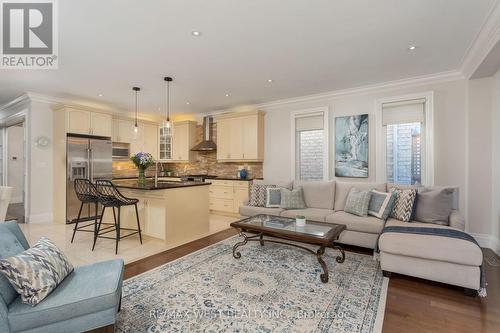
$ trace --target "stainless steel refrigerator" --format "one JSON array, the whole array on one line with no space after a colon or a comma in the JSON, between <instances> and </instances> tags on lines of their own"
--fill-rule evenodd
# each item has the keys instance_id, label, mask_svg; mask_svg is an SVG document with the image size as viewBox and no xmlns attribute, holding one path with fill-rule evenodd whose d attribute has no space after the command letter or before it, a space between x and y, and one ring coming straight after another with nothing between
<instances>
[{"instance_id":1,"label":"stainless steel refrigerator","mask_svg":"<svg viewBox=\"0 0 500 333\"><path fill-rule=\"evenodd\" d=\"M99 138L68 135L67 140L67 174L66 203L66 223L73 223L77 219L79 210L81 204L76 195L74 187L74 180L80 178L89 179L92 183L96 180L103 179L112 180L112 141L108 138ZM85 204L82 211L81 220L92 220L95 215L95 205Z\"/></svg>"}]
</instances>

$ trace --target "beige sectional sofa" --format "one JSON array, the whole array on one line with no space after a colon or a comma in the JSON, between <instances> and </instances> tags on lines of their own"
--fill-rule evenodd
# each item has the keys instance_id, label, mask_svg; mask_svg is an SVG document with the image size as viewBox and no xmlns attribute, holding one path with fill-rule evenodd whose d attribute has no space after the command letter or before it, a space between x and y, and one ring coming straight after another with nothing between
<instances>
[{"instance_id":1,"label":"beige sectional sofa","mask_svg":"<svg viewBox=\"0 0 500 333\"><path fill-rule=\"evenodd\" d=\"M385 222L372 216L362 217L350 214L343 211L349 191L353 187L370 190L387 191L387 183L346 182L330 181L277 183L262 181L255 181L256 184L272 184L288 188L302 187L304 199L307 208L295 210L286 210L279 208L253 207L246 205L240 207L240 215L246 217L262 214L268 214L289 217L303 215L309 220L331 223L346 224L346 229L340 236L338 242L351 245L374 249L378 241L380 255L381 267L385 274L393 272L460 286L469 289L478 290L480 282L480 266L483 260L481 248L472 243L464 240L425 235L386 233L379 237L384 225L391 226L400 225L413 227L452 228L464 231L465 223L458 210L458 188L454 192L453 210L449 220L449 226L443 226L415 221L408 223L391 218Z\"/></svg>"}]
</instances>

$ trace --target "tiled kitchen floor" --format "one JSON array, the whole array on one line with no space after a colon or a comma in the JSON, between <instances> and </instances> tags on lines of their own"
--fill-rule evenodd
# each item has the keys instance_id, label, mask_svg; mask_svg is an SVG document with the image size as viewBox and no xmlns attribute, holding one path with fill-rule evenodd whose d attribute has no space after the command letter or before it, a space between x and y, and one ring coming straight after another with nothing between
<instances>
[{"instance_id":1,"label":"tiled kitchen floor","mask_svg":"<svg viewBox=\"0 0 500 333\"><path fill-rule=\"evenodd\" d=\"M93 240L92 233L84 232L76 232L74 243L70 243L73 230L73 225L56 224L49 223L39 224L19 224L30 244L35 243L41 236L45 236L52 240L68 257L74 266L78 266L115 258L123 258L126 264L152 255L166 250L174 246L166 246L162 241L154 238L143 236L143 245L140 244L138 236L132 236L121 240L119 244L119 250L118 255L115 255L115 241L107 239L98 239L96 245L95 250L91 251ZM210 215L210 226L208 235L230 228L229 224L238 218L216 215Z\"/></svg>"}]
</instances>

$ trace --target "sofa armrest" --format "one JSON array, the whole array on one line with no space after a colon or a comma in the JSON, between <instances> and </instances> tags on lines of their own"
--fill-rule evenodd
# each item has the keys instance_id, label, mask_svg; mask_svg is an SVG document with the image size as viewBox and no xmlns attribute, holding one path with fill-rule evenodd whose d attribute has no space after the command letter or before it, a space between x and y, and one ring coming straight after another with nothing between
<instances>
[{"instance_id":1,"label":"sofa armrest","mask_svg":"<svg viewBox=\"0 0 500 333\"><path fill-rule=\"evenodd\" d=\"M449 218L449 223L450 227L453 227L459 229L463 231L465 230L465 219L463 218L458 210L452 210L452 212Z\"/></svg>"}]
</instances>

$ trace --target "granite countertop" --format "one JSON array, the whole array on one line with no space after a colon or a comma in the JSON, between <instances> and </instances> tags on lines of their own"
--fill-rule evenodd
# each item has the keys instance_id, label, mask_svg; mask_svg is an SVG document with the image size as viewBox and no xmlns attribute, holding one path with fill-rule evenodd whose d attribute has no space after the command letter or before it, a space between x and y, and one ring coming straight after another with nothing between
<instances>
[{"instance_id":1,"label":"granite countertop","mask_svg":"<svg viewBox=\"0 0 500 333\"><path fill-rule=\"evenodd\" d=\"M178 182L158 181L156 187L153 180L148 180L143 184L139 184L136 179L122 179L118 180L113 180L114 185L119 188L133 189L142 190L164 190L176 188L190 187L199 186L203 186L210 185L210 183L196 182L187 182L189 181Z\"/></svg>"}]
</instances>

